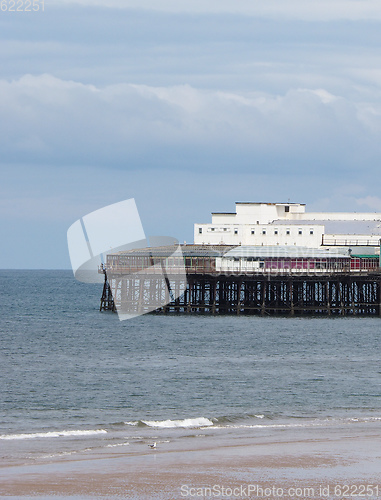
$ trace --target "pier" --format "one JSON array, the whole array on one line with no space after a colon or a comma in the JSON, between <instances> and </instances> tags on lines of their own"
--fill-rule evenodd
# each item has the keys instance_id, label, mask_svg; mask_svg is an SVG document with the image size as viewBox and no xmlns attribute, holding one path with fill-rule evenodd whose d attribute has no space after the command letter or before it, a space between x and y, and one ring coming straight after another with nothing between
<instances>
[{"instance_id":1,"label":"pier","mask_svg":"<svg viewBox=\"0 0 381 500\"><path fill-rule=\"evenodd\" d=\"M322 315L327 316L381 316L381 273L379 258L366 256L354 257L331 253L329 258L322 252L299 254L285 256L279 250L276 256L262 250L243 256L241 248L229 246L210 247L190 245L182 248L182 255L173 258L172 249L158 249L108 255L107 264L99 271L104 273L105 279L101 301L100 310L115 310L128 301L129 313L140 314L151 311L158 313L254 315L267 316L274 315L297 316Z\"/></svg>"}]
</instances>

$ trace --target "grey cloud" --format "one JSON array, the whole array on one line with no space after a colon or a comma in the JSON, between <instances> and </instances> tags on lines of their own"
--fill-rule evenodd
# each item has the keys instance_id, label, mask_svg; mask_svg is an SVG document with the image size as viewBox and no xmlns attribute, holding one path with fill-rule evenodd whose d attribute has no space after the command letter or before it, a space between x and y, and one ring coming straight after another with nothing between
<instances>
[{"instance_id":1,"label":"grey cloud","mask_svg":"<svg viewBox=\"0 0 381 500\"><path fill-rule=\"evenodd\" d=\"M40 163L114 166L121 168L144 168L162 166L177 169L187 168L217 170L230 169L233 161L237 169L242 171L253 170L264 164L270 169L285 166L296 171L306 168L330 166L334 163L337 169L356 168L356 161L366 152L370 168L375 165L380 149L378 138L381 126L381 118L374 105L352 102L323 90L294 89L281 96L262 93L233 93L197 89L187 85L171 87L155 87L128 84L112 85L102 88L70 81L64 81L49 75L27 76L12 82L0 81L0 111L3 118L0 124L0 149L3 161Z\"/></svg>"},{"instance_id":2,"label":"grey cloud","mask_svg":"<svg viewBox=\"0 0 381 500\"><path fill-rule=\"evenodd\" d=\"M206 2L202 0L162 0L158 2L154 0L108 0L107 4L109 8L129 9L134 8L157 11L188 13L218 13L223 12L231 14L239 13L243 15L287 19L308 19L325 21L335 19L381 19L381 10L378 0L337 0L333 2L329 0L320 0L316 2L307 2L303 0L290 0L286 2L279 2L279 0L268 0L264 2L260 0L242 0L238 1L230 0L210 0ZM77 4L87 6L104 6L104 0L52 0L53 5Z\"/></svg>"},{"instance_id":3,"label":"grey cloud","mask_svg":"<svg viewBox=\"0 0 381 500\"><path fill-rule=\"evenodd\" d=\"M353 92L356 84L374 83L374 74L369 73L370 68L378 67L379 49L381 45L381 29L377 20L319 22L315 20L305 21L252 17L237 13L211 13L161 12L139 9L115 9L98 6L84 6L72 4L49 8L39 16L14 16L11 23L8 17L0 16L0 55L2 62L2 76L17 79L27 73L35 74L50 73L62 79L105 85L123 82L168 86L187 83L198 88L242 90L260 89L272 93L284 93L291 87L322 87L341 95Z\"/></svg>"}]
</instances>

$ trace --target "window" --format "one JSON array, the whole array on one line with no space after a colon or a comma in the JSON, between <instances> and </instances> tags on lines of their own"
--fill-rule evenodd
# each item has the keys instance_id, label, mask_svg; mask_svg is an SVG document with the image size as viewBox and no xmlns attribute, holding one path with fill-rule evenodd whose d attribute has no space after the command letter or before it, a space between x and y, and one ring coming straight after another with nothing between
<instances>
[{"instance_id":1,"label":"window","mask_svg":"<svg viewBox=\"0 0 381 500\"><path fill-rule=\"evenodd\" d=\"M255 233L255 231L253 230L251 230L251 234L254 235Z\"/></svg>"},{"instance_id":2,"label":"window","mask_svg":"<svg viewBox=\"0 0 381 500\"><path fill-rule=\"evenodd\" d=\"M262 231L263 236L264 235L266 235L266 231L264 228Z\"/></svg>"},{"instance_id":3,"label":"window","mask_svg":"<svg viewBox=\"0 0 381 500\"><path fill-rule=\"evenodd\" d=\"M202 234L202 229L200 226L199 230L199 234Z\"/></svg>"},{"instance_id":4,"label":"window","mask_svg":"<svg viewBox=\"0 0 381 500\"><path fill-rule=\"evenodd\" d=\"M234 230L234 234L238 234L238 230L236 227Z\"/></svg>"},{"instance_id":5,"label":"window","mask_svg":"<svg viewBox=\"0 0 381 500\"><path fill-rule=\"evenodd\" d=\"M314 232L311 228L310 233L311 236L312 234L313 236Z\"/></svg>"},{"instance_id":6,"label":"window","mask_svg":"<svg viewBox=\"0 0 381 500\"><path fill-rule=\"evenodd\" d=\"M274 235L278 235L278 230L276 230L278 229L274 230Z\"/></svg>"},{"instance_id":7,"label":"window","mask_svg":"<svg viewBox=\"0 0 381 500\"><path fill-rule=\"evenodd\" d=\"M285 212L288 213L290 208L289 206L285 206Z\"/></svg>"},{"instance_id":8,"label":"window","mask_svg":"<svg viewBox=\"0 0 381 500\"><path fill-rule=\"evenodd\" d=\"M211 231L214 231L215 229L216 228L211 228Z\"/></svg>"},{"instance_id":9,"label":"window","mask_svg":"<svg viewBox=\"0 0 381 500\"><path fill-rule=\"evenodd\" d=\"M286 235L290 235L290 229L287 229L286 231Z\"/></svg>"},{"instance_id":10,"label":"window","mask_svg":"<svg viewBox=\"0 0 381 500\"><path fill-rule=\"evenodd\" d=\"M300 228L298 231L299 236L300 235L302 235L302 231Z\"/></svg>"}]
</instances>

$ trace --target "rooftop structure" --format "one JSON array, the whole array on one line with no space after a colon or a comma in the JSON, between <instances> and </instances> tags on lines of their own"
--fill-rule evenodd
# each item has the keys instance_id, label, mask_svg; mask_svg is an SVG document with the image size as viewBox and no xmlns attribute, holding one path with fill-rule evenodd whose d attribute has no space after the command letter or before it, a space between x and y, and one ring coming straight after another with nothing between
<instances>
[{"instance_id":1,"label":"rooftop structure","mask_svg":"<svg viewBox=\"0 0 381 500\"><path fill-rule=\"evenodd\" d=\"M194 228L194 244L217 245L221 244L239 246L292 246L312 248L326 247L341 247L359 254L378 255L380 251L381 229L381 213L366 213L306 212L306 204L296 203L236 202L236 212L230 213L212 212L212 223L195 223Z\"/></svg>"}]
</instances>

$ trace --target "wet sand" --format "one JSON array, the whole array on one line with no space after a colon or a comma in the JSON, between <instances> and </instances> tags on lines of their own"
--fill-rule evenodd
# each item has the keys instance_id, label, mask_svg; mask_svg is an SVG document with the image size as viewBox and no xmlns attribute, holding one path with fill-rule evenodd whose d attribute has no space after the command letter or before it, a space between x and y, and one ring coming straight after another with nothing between
<instances>
[{"instance_id":1,"label":"wet sand","mask_svg":"<svg viewBox=\"0 0 381 500\"><path fill-rule=\"evenodd\" d=\"M380 435L369 428L368 432L354 434L343 431L327 436L305 435L282 435L282 440L267 438L261 441L243 436L227 439L208 436L201 440L187 440L175 443L159 443L156 450L129 451L126 447L107 450L92 450L81 454L28 461L10 466L3 462L0 466L0 498L83 498L166 499L199 498L381 498L381 464Z\"/></svg>"}]
</instances>

